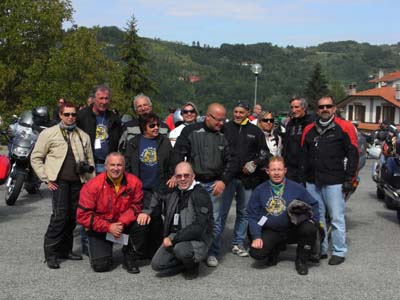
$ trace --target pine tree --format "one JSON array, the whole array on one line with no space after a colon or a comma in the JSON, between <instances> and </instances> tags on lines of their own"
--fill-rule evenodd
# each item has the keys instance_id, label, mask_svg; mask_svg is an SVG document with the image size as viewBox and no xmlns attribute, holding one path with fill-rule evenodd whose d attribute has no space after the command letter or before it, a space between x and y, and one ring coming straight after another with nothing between
<instances>
[{"instance_id":1,"label":"pine tree","mask_svg":"<svg viewBox=\"0 0 400 300\"><path fill-rule=\"evenodd\" d=\"M313 72L309 81L308 82L307 87L305 91L305 94L308 99L309 103L309 106L314 110L317 106L317 101L323 96L328 95L329 91L328 87L328 83L324 76L322 72L321 66L318 62L314 68Z\"/></svg>"},{"instance_id":2,"label":"pine tree","mask_svg":"<svg viewBox=\"0 0 400 300\"><path fill-rule=\"evenodd\" d=\"M129 22L128 20L125 38L121 46L121 59L126 64L123 68L123 89L127 96L131 99L138 93L148 93L157 92L154 84L148 76L148 71L145 66L147 59L142 48L140 39L137 33L136 22L134 15L133 14Z\"/></svg>"}]
</instances>

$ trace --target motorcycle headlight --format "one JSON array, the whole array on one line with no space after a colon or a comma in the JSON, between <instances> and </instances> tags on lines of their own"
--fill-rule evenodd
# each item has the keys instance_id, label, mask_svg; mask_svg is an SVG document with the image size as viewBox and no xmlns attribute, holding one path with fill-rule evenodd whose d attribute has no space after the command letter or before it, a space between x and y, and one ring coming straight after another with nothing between
<instances>
[{"instance_id":1,"label":"motorcycle headlight","mask_svg":"<svg viewBox=\"0 0 400 300\"><path fill-rule=\"evenodd\" d=\"M19 156L19 157L22 156L28 156L29 150L28 148L18 147L14 147L12 151L14 155Z\"/></svg>"}]
</instances>

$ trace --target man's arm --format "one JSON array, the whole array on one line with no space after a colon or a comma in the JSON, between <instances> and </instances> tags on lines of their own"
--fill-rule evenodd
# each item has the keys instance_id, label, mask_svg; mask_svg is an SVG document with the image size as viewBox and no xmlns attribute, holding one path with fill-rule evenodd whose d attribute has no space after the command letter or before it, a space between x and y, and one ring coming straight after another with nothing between
<instances>
[{"instance_id":1,"label":"man's arm","mask_svg":"<svg viewBox=\"0 0 400 300\"><path fill-rule=\"evenodd\" d=\"M118 220L120 222L125 226L128 225L136 220L139 214L141 213L143 202L142 203L143 197L142 182L138 179L137 178L133 188L132 187L128 187L128 191L130 199L130 209L129 209L122 213L121 214Z\"/></svg>"},{"instance_id":2,"label":"man's arm","mask_svg":"<svg viewBox=\"0 0 400 300\"><path fill-rule=\"evenodd\" d=\"M44 132L40 133L31 155L31 165L34 171L40 180L44 182L48 182L49 180L45 172L44 164L45 158L48 152L48 144L49 146L47 135L47 131L42 131Z\"/></svg>"}]
</instances>

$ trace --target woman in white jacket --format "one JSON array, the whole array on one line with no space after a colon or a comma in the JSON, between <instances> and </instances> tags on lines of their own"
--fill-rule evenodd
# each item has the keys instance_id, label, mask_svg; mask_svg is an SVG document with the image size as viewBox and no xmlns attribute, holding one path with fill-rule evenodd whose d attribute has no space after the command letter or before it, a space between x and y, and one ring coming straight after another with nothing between
<instances>
[{"instance_id":1,"label":"woman in white jacket","mask_svg":"<svg viewBox=\"0 0 400 300\"><path fill-rule=\"evenodd\" d=\"M281 155L282 147L282 138L275 129L274 126L274 114L271 112L263 112L260 116L258 120L258 125L263 132L265 136L267 145L271 154L274 156L279 156Z\"/></svg>"}]
</instances>

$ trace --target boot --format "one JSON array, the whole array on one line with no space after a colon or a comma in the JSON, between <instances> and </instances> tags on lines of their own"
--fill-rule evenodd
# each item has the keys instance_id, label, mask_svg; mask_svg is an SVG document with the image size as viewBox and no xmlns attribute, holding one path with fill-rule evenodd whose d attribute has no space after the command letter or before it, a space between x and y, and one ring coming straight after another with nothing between
<instances>
[{"instance_id":1,"label":"boot","mask_svg":"<svg viewBox=\"0 0 400 300\"><path fill-rule=\"evenodd\" d=\"M311 245L301 245L299 244L297 248L297 255L295 263L295 268L299 275L307 275L308 273L308 267L307 262L309 259L311 255L311 249L312 249Z\"/></svg>"},{"instance_id":2,"label":"boot","mask_svg":"<svg viewBox=\"0 0 400 300\"><path fill-rule=\"evenodd\" d=\"M301 258L297 257L295 262L295 266L296 270L299 275L307 275L308 273L308 269L307 262L305 261Z\"/></svg>"},{"instance_id":3,"label":"boot","mask_svg":"<svg viewBox=\"0 0 400 300\"><path fill-rule=\"evenodd\" d=\"M136 274L140 273L139 267L137 265L135 260L128 254L124 253L124 255L123 268L127 270L128 273L132 274Z\"/></svg>"}]
</instances>

